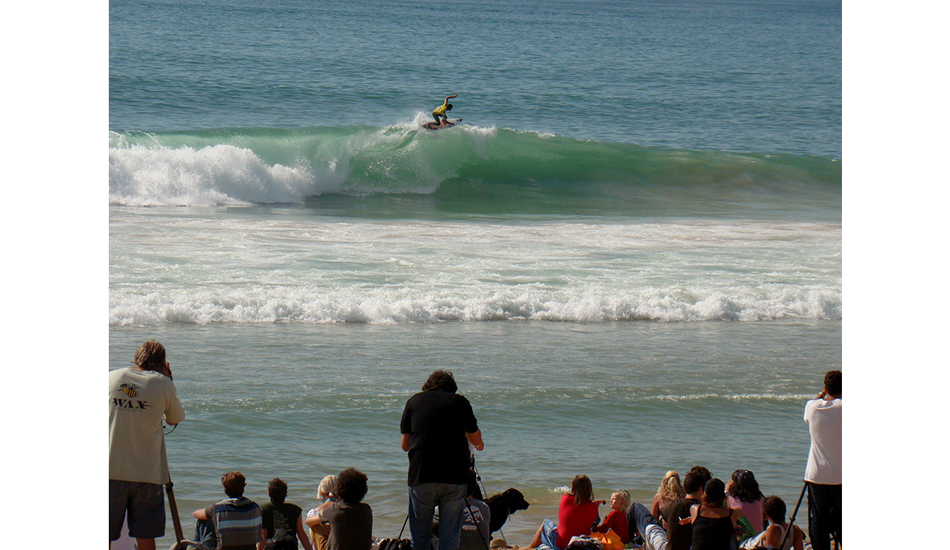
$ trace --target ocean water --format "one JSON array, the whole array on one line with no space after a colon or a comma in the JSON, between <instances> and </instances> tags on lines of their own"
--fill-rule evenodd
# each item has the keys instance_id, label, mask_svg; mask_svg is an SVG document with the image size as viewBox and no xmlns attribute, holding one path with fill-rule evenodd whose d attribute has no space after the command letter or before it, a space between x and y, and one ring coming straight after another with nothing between
<instances>
[{"instance_id":1,"label":"ocean water","mask_svg":"<svg viewBox=\"0 0 950 550\"><path fill-rule=\"evenodd\" d=\"M517 486L533 505L510 519L503 532L509 542L525 546L542 518L555 516L558 494L578 472L591 476L598 499L621 487L648 502L665 471L703 464L724 479L739 467L754 471L765 493L780 495L794 508L809 446L803 403L818 393L824 371L842 366L841 5L835 2L712 1L401 2L238 2L167 0L109 4L109 368L127 366L140 342L153 337L165 343L188 419L167 436L171 473L182 514L220 498L220 474L234 468L246 473L250 497L266 501L266 481L278 475L290 483L290 501L309 508L321 477L352 465L369 474L376 537L395 536L406 517L406 459L399 447L398 420L405 401L435 368L449 368L472 403L487 444L475 461L488 494ZM436 132L421 129L431 110L453 93L458 127Z\"/></svg>"}]
</instances>

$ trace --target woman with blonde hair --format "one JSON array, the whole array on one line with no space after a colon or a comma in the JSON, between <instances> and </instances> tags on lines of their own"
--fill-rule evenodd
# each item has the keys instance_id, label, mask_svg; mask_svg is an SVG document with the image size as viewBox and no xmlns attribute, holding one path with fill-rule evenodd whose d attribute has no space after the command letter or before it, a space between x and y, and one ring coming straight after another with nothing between
<instances>
[{"instance_id":1,"label":"woman with blonde hair","mask_svg":"<svg viewBox=\"0 0 950 550\"><path fill-rule=\"evenodd\" d=\"M655 518L660 518L664 508L673 501L680 498L684 498L686 493L681 483L679 473L673 470L669 470L664 476L658 488L656 495L653 497L651 515Z\"/></svg>"}]
</instances>

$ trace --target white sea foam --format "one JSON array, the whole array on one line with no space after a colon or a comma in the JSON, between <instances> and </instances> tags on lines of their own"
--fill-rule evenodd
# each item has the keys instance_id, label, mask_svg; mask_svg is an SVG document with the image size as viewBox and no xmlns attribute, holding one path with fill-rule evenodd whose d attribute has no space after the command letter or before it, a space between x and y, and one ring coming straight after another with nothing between
<instances>
[{"instance_id":1,"label":"white sea foam","mask_svg":"<svg viewBox=\"0 0 950 550\"><path fill-rule=\"evenodd\" d=\"M138 206L172 205L205 206L262 203L300 203L311 192L315 176L308 166L267 165L251 150L231 145L216 145L197 149L189 147L176 148L136 145L131 147L110 149L110 203L115 205Z\"/></svg>"},{"instance_id":2,"label":"white sea foam","mask_svg":"<svg viewBox=\"0 0 950 550\"><path fill-rule=\"evenodd\" d=\"M190 323L204 325L215 323L332 323L351 322L381 324L526 320L595 323L622 321L752 321L782 319L841 319L841 293L827 290L798 292L780 292L781 296L768 296L760 300L751 295L727 297L717 291L711 296L699 296L695 303L672 297L670 290L651 290L619 296L607 294L595 295L581 289L580 294L527 291L517 288L454 288L417 295L407 291L363 290L323 293L316 289L249 287L235 289L207 284L201 291L181 293L113 291L110 307L110 324L155 326L167 323Z\"/></svg>"},{"instance_id":3,"label":"white sea foam","mask_svg":"<svg viewBox=\"0 0 950 550\"><path fill-rule=\"evenodd\" d=\"M777 224L738 222L668 224L551 222L524 225L413 220L349 221L315 216L308 209L288 210L285 216L222 215L198 221L185 212L165 211L148 214L132 208L112 213L111 232L110 324L155 326L170 323L357 323L390 324L522 320L591 323L623 321L751 321L797 319L841 319L840 227L826 224ZM169 250L167 255L153 256L149 250Z\"/></svg>"},{"instance_id":4,"label":"white sea foam","mask_svg":"<svg viewBox=\"0 0 950 550\"><path fill-rule=\"evenodd\" d=\"M808 394L779 394L765 393L747 394L749 393L739 394L697 393L698 394L675 395L661 395L649 396L642 398L646 401L675 402L690 402L716 400L726 400L736 402L748 402L752 401L765 402L781 402L802 403L814 397L814 395Z\"/></svg>"}]
</instances>

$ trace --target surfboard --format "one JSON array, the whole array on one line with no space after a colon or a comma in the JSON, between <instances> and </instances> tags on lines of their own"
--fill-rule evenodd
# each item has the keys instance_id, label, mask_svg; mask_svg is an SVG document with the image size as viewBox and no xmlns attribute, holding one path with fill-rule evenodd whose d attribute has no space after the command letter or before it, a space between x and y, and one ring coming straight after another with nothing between
<instances>
[{"instance_id":1,"label":"surfboard","mask_svg":"<svg viewBox=\"0 0 950 550\"><path fill-rule=\"evenodd\" d=\"M449 120L443 119L438 125L433 121L427 123L422 126L425 128L431 130L438 130L448 128L453 126L463 120L460 117L459 119Z\"/></svg>"}]
</instances>

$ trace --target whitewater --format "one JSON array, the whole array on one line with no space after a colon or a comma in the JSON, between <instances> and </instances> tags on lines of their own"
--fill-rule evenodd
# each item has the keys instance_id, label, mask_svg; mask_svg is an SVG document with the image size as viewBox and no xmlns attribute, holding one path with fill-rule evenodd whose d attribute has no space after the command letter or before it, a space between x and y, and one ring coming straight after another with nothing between
<instances>
[{"instance_id":1,"label":"whitewater","mask_svg":"<svg viewBox=\"0 0 950 550\"><path fill-rule=\"evenodd\" d=\"M117 325L158 325L170 322L203 324L227 322L379 323L508 320L514 319L589 322L644 320L667 321L712 320L841 319L840 272L825 267L840 257L840 226L824 223L702 222L654 223L580 220L435 222L424 220L371 220L314 216L306 210L285 208L276 211L276 220L259 209L233 215L211 213L199 224L192 213L151 209L145 214L123 209L114 211L110 227L118 238L113 241L110 322ZM179 261L158 257L150 267L139 251L172 246ZM144 224L154 229L148 234L137 232ZM151 280L149 267L164 274Z\"/></svg>"}]
</instances>

